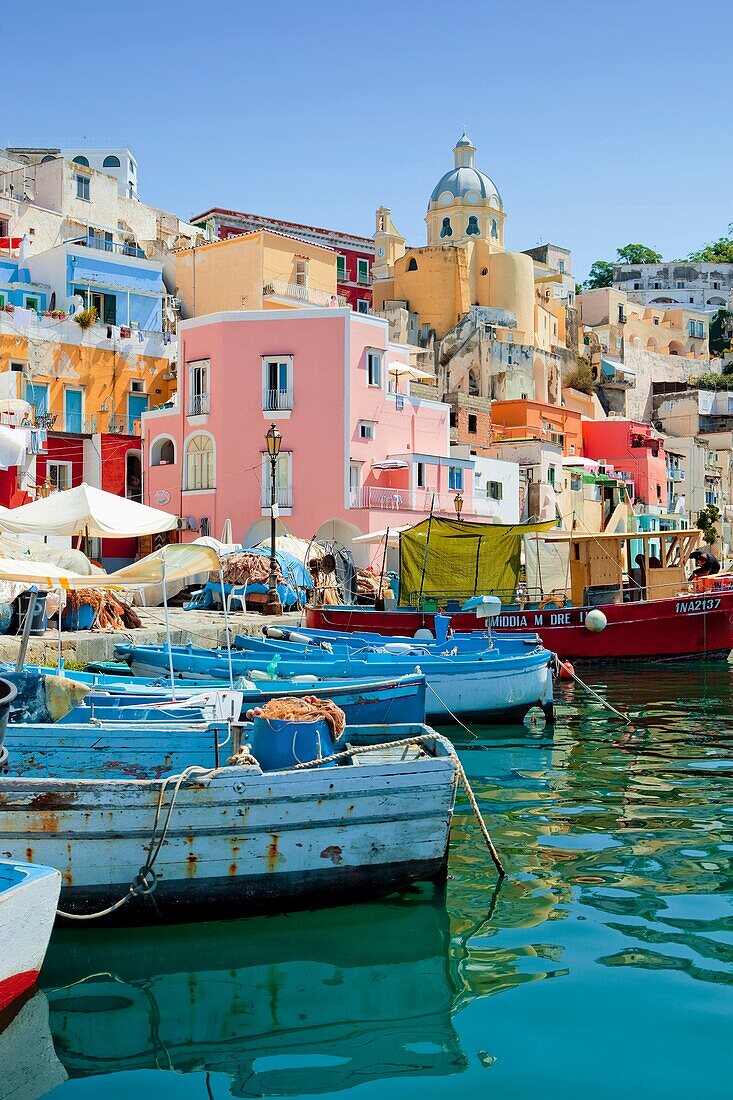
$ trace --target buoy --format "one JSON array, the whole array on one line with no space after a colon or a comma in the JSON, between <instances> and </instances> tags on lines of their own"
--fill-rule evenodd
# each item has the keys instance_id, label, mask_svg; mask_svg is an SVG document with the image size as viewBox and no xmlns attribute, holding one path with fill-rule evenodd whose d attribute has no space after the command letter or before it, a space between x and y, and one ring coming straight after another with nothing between
<instances>
[{"instance_id":1,"label":"buoy","mask_svg":"<svg viewBox=\"0 0 733 1100\"><path fill-rule=\"evenodd\" d=\"M585 618L585 627L591 632L596 633L601 632L606 628L608 620L605 614L599 609L595 608L588 612Z\"/></svg>"},{"instance_id":2,"label":"buoy","mask_svg":"<svg viewBox=\"0 0 733 1100\"><path fill-rule=\"evenodd\" d=\"M572 681L574 678L574 667L570 661L559 661L559 679L563 681Z\"/></svg>"}]
</instances>

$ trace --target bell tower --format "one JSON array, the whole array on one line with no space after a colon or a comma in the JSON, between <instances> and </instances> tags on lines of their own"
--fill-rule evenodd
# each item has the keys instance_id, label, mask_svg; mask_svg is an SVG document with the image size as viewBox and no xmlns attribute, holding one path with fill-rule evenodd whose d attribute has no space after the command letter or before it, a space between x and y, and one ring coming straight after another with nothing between
<instances>
[{"instance_id":1,"label":"bell tower","mask_svg":"<svg viewBox=\"0 0 733 1100\"><path fill-rule=\"evenodd\" d=\"M372 269L374 280L389 278L391 271L396 260L404 256L406 249L405 240L393 224L389 208L381 205L376 212L374 239L375 247L375 256Z\"/></svg>"}]
</instances>

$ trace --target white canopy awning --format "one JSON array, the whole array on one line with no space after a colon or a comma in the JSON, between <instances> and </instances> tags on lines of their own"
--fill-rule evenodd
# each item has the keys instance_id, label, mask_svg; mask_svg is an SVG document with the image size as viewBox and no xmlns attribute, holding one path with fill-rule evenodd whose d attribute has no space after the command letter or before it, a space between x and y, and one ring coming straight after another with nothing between
<instances>
[{"instance_id":1,"label":"white canopy awning","mask_svg":"<svg viewBox=\"0 0 733 1100\"><path fill-rule=\"evenodd\" d=\"M387 537L389 541L397 545L399 541L399 537L400 533L409 529L410 524L403 524L367 533L353 538L351 542L358 543L378 543L383 541Z\"/></svg>"},{"instance_id":2,"label":"white canopy awning","mask_svg":"<svg viewBox=\"0 0 733 1100\"><path fill-rule=\"evenodd\" d=\"M167 546L143 559L110 574L101 572L90 575L82 575L56 566L51 563L27 560L0 559L0 581L13 581L52 589L109 588L123 588L134 589L187 578L197 574L218 571L220 566L218 554L212 548L193 544Z\"/></svg>"},{"instance_id":3,"label":"white canopy awning","mask_svg":"<svg viewBox=\"0 0 733 1100\"><path fill-rule=\"evenodd\" d=\"M173 530L178 526L178 519L169 513L140 504L83 483L77 487L55 493L15 509L3 509L0 513L0 531L19 534L64 535L81 535L112 538L142 536Z\"/></svg>"}]
</instances>

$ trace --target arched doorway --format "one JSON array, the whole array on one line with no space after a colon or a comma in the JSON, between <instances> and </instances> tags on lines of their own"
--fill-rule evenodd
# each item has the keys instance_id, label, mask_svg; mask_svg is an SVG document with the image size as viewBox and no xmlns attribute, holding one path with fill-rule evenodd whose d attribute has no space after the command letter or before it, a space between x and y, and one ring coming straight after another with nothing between
<instances>
[{"instance_id":1,"label":"arched doorway","mask_svg":"<svg viewBox=\"0 0 733 1100\"><path fill-rule=\"evenodd\" d=\"M142 455L140 450L129 450L126 454L125 483L125 494L127 498L136 502L142 503Z\"/></svg>"},{"instance_id":2,"label":"arched doorway","mask_svg":"<svg viewBox=\"0 0 733 1100\"><path fill-rule=\"evenodd\" d=\"M356 565L363 568L369 562L369 547L359 543L354 544L353 539L363 533L357 526L344 520L335 519L326 522L320 526L315 536L316 540L320 542L331 540L339 542L352 552Z\"/></svg>"}]
</instances>

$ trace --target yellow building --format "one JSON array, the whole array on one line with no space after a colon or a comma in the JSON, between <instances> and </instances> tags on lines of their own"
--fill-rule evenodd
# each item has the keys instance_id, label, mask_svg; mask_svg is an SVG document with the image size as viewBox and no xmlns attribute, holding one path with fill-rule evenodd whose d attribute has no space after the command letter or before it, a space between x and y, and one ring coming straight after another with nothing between
<instances>
[{"instance_id":1,"label":"yellow building","mask_svg":"<svg viewBox=\"0 0 733 1100\"><path fill-rule=\"evenodd\" d=\"M259 231L176 252L176 293L181 302L182 315L187 318L223 311L274 309L345 304L337 295L337 253L332 249L268 231Z\"/></svg>"},{"instance_id":2,"label":"yellow building","mask_svg":"<svg viewBox=\"0 0 733 1100\"><path fill-rule=\"evenodd\" d=\"M475 167L475 148L464 132L454 149L454 167L442 176L431 193L426 216L427 245L408 250L386 207L379 207L376 216L373 309L389 316L401 308L416 316L416 326L440 344L435 359L447 369L439 380L445 390L502 398L534 397L542 401L560 401L560 362L566 346L568 296L558 297L563 279L527 253L509 252L504 247L505 208L498 189L490 178Z\"/></svg>"}]
</instances>

